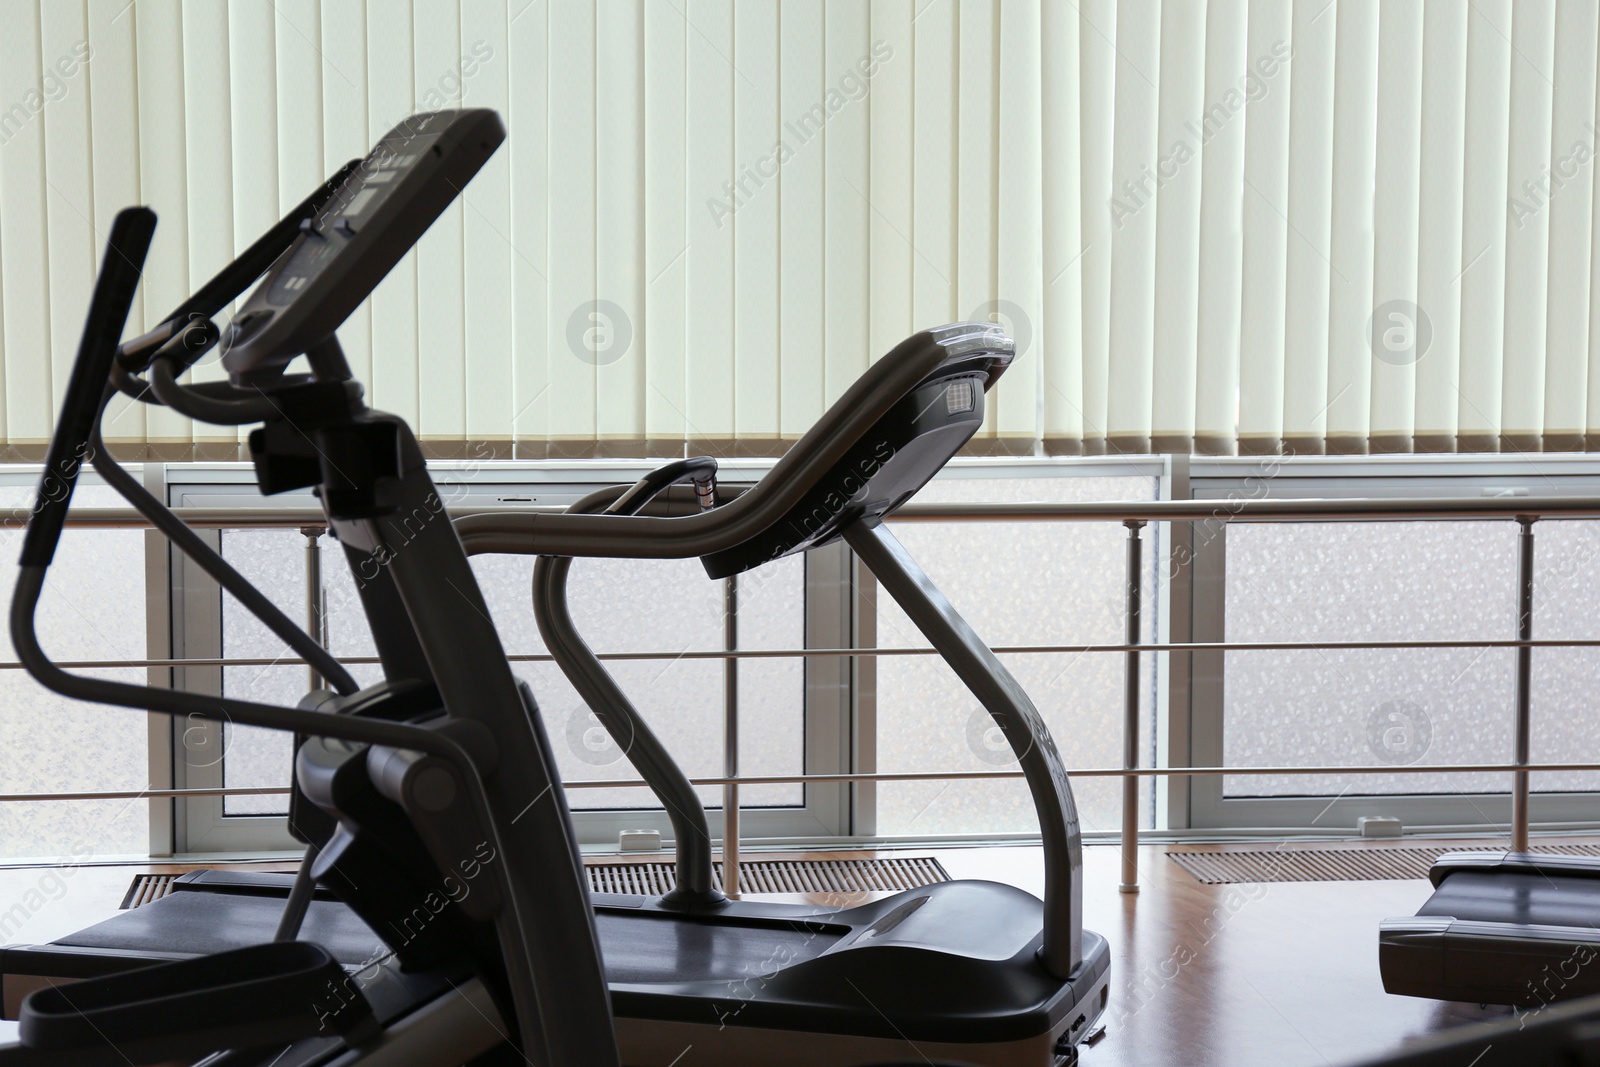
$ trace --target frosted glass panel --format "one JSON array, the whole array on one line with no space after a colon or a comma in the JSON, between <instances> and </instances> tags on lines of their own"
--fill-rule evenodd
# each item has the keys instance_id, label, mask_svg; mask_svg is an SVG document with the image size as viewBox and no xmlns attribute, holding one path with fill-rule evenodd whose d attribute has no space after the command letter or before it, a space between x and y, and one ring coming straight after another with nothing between
<instances>
[{"instance_id":1,"label":"frosted glass panel","mask_svg":"<svg viewBox=\"0 0 1600 1067\"><path fill-rule=\"evenodd\" d=\"M708 579L699 561L576 560L568 581L574 624L597 653L642 651L678 655L723 648L723 586ZM723 764L723 661L684 657L646 660L608 660L607 667L676 760L691 777L721 775ZM740 665L741 769L748 774L799 773L803 768L804 666L797 660L749 661ZM571 781L637 779L637 775L556 666L548 662L518 662L513 665L528 680L540 704L563 778ZM750 648L802 647L804 630L804 564L800 557L776 561L740 577L740 645ZM510 654L548 653L537 632L530 600L532 560L526 557L482 556L472 560L498 628ZM572 790L568 801L578 809L654 808L654 795L642 789ZM803 803L801 785L754 787L741 792L741 805L788 806ZM720 806L720 788L701 788L702 801Z\"/></svg>"},{"instance_id":2,"label":"frosted glass panel","mask_svg":"<svg viewBox=\"0 0 1600 1067\"><path fill-rule=\"evenodd\" d=\"M306 616L304 536L295 530L229 530L222 533L223 556L294 621L303 622ZM223 734L223 777L226 788L288 786L291 774L294 735L287 732L225 724ZM309 676L305 665L231 666L224 668L224 693L232 698L293 707L308 692ZM294 659L290 649L232 597L223 593L223 654L229 658ZM284 814L289 809L287 794L224 797L225 816ZM198 751L180 740L181 757L192 764L214 760L217 755ZM324 568L344 567L342 553L323 550ZM336 543L322 537L323 546Z\"/></svg>"},{"instance_id":3,"label":"frosted glass panel","mask_svg":"<svg viewBox=\"0 0 1600 1067\"><path fill-rule=\"evenodd\" d=\"M1600 521L1541 521L1535 525L1534 633L1537 638L1600 639ZM1565 649L1535 649L1532 654L1531 756L1534 761L1563 762L1594 762L1600 759L1600 711L1594 704L1595 679L1600 676L1600 648L1569 648ZM1533 775L1531 785L1535 791L1600 790L1600 774L1570 772Z\"/></svg>"},{"instance_id":4,"label":"frosted glass panel","mask_svg":"<svg viewBox=\"0 0 1600 1067\"><path fill-rule=\"evenodd\" d=\"M1504 639L1516 637L1517 526L1512 522L1233 524L1227 531L1226 630L1228 641L1314 641ZM1515 652L1508 649L1231 652L1225 657L1225 761L1227 765L1358 765L1505 761L1511 756ZM1507 790L1506 775L1228 776L1224 788L1227 796L1349 795ZM1581 705L1557 697L1554 674L1537 682L1557 657L1535 652L1536 723L1542 731Z\"/></svg>"},{"instance_id":5,"label":"frosted glass panel","mask_svg":"<svg viewBox=\"0 0 1600 1067\"><path fill-rule=\"evenodd\" d=\"M677 654L721 649L723 642L722 584L710 581L698 561L578 560L572 570L568 588L575 622L596 652L644 651ZM722 773L722 660L687 658L608 662L608 668L690 776L713 776ZM804 770L804 676L802 660L745 662L740 669L742 767L747 774L793 774ZM517 661L512 666L535 692L564 780L637 779L622 750L612 743L558 669L549 662ZM804 633L804 565L799 557L766 565L741 577L740 642L747 648L801 647ZM228 531L223 537L224 555L294 619L304 615L304 537L295 531ZM532 558L484 554L471 561L505 648L510 655L547 655L533 616L531 594ZM288 734L232 725L225 730L225 782L230 787L288 785L292 742ZM352 576L336 541L321 539L331 649L340 657L370 657L376 654ZM304 694L308 680L305 666L226 667L224 689L232 696L293 705ZM274 658L286 655L286 647L249 613L224 596L224 649L229 657ZM656 808L654 795L641 789L574 790L568 799L576 809ZM801 785L753 787L742 792L741 802L751 807L801 804ZM285 796L225 798L227 815L282 814ZM363 685L382 678L378 666L353 664L350 670ZM720 789L706 787L700 794L712 806L720 804Z\"/></svg>"},{"instance_id":6,"label":"frosted glass panel","mask_svg":"<svg viewBox=\"0 0 1600 1067\"><path fill-rule=\"evenodd\" d=\"M147 717L138 711L87 704L50 693L19 669L0 670L0 704L6 744L0 747L0 793L145 789L149 783ZM38 629L44 650L57 660L143 659L146 655L143 534L137 530L68 530L63 535L38 611ZM92 856L143 854L148 850L148 802L140 800L105 800L62 803L0 803L0 854L7 858L81 859ZM105 486L82 485L74 495L75 507L121 506L121 497ZM32 487L0 487L0 508L28 507L35 495ZM85 669L80 674L144 685L144 669ZM20 549L21 530L7 530L3 550L12 561ZM9 606L12 583L5 581L2 597Z\"/></svg>"},{"instance_id":7,"label":"frosted glass panel","mask_svg":"<svg viewBox=\"0 0 1600 1067\"><path fill-rule=\"evenodd\" d=\"M1126 530L1118 523L897 524L893 532L990 645L1117 643L1124 638ZM880 771L987 770L1016 765L989 718L943 660L935 656L893 656L878 660L878 759ZM1121 764L1124 656L1112 653L1003 655L1045 718L1068 767ZM881 783L878 788L878 831L886 835L1037 832L1037 820L1023 781ZM1041 479L939 479L922 490L917 501L1080 501L1153 499L1158 485L1149 477L1066 477ZM1120 783L1080 778L1073 785L1084 830L1105 830L1120 825ZM878 639L884 647L927 647L921 635L888 596L879 595ZM1145 529L1146 640L1158 633L1155 561L1161 557L1161 527ZM1145 656L1143 735L1147 763L1154 755L1154 656ZM1147 826L1153 814L1153 784L1142 807Z\"/></svg>"}]
</instances>

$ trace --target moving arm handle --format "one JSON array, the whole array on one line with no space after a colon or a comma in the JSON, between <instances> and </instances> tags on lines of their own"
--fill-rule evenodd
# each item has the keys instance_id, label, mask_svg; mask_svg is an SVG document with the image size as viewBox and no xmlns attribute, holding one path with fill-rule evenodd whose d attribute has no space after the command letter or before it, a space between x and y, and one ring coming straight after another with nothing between
<instances>
[{"instance_id":1,"label":"moving arm handle","mask_svg":"<svg viewBox=\"0 0 1600 1067\"><path fill-rule=\"evenodd\" d=\"M715 887L710 831L704 807L685 774L578 632L571 617L567 599L567 583L572 557L540 557L534 567L533 596L536 619L542 636L564 674L666 809L675 837L677 885L662 901L669 906L715 906L726 898ZM698 456L668 464L645 476L606 507L613 490L602 490L578 501L570 510L575 513L601 511L612 514L634 514L667 488L685 481L694 483L701 508L715 499L716 460Z\"/></svg>"},{"instance_id":2,"label":"moving arm handle","mask_svg":"<svg viewBox=\"0 0 1600 1067\"><path fill-rule=\"evenodd\" d=\"M32 518L27 527L20 560L22 567L49 567L58 544L82 462L87 458L90 438L101 410L105 388L139 281L156 223L155 213L144 206L121 210L115 219L90 304L84 332L68 384L60 417L49 447Z\"/></svg>"}]
</instances>

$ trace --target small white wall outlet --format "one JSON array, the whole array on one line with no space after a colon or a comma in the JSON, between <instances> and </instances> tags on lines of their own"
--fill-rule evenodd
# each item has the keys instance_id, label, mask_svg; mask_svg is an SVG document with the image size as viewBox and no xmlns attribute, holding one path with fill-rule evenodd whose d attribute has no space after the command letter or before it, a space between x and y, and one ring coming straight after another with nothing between
<instances>
[{"instance_id":1,"label":"small white wall outlet","mask_svg":"<svg viewBox=\"0 0 1600 1067\"><path fill-rule=\"evenodd\" d=\"M1402 836L1403 825L1399 818L1382 816L1374 817L1358 817L1358 829L1363 838L1397 838Z\"/></svg>"},{"instance_id":2,"label":"small white wall outlet","mask_svg":"<svg viewBox=\"0 0 1600 1067\"><path fill-rule=\"evenodd\" d=\"M619 849L625 852L642 851L660 851L662 847L662 838L659 830L649 829L632 829L619 832Z\"/></svg>"}]
</instances>

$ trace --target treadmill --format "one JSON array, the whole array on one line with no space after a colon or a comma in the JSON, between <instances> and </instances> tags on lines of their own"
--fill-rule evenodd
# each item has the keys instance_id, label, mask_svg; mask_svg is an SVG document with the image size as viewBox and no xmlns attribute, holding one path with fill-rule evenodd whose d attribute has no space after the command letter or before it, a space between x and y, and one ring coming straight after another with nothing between
<instances>
[{"instance_id":1,"label":"treadmill","mask_svg":"<svg viewBox=\"0 0 1600 1067\"><path fill-rule=\"evenodd\" d=\"M711 511L706 508L712 461L681 461L634 486L600 490L562 516L509 512L463 518L455 524L466 552L511 551L543 555L535 570L538 620L566 670L677 821L679 887L662 898L595 893L593 903L624 1063L633 1064L880 1064L907 1053L907 1041L940 1064L1069 1064L1108 1002L1108 948L1103 938L1081 929L1081 845L1071 791L1053 741L1023 690L880 522L920 488L971 435L981 420L983 390L1011 359L1011 342L992 324L964 324L916 335L879 361L761 482ZM683 547L665 544L658 531L708 519L735 520L777 497L784 505L749 538L701 555L711 576L722 576L844 537L1003 727L1018 753L1041 816L1047 871L1046 900L988 881L935 884L849 909L727 900L712 888L710 839L703 808L681 772L572 629L564 599L567 552L667 557L729 540L715 526ZM0 952L7 987L96 974L219 948L270 929L285 905L290 879L245 872L198 872L180 879L170 895L47 945L13 947ZM306 936L323 935L345 964L357 967L381 938L328 894L308 906ZM549 519L589 518L623 520L646 528L634 537L617 537L613 520L573 534Z\"/></svg>"},{"instance_id":2,"label":"treadmill","mask_svg":"<svg viewBox=\"0 0 1600 1067\"><path fill-rule=\"evenodd\" d=\"M337 194L278 225L294 235L227 329L229 384L184 387L172 358L122 370L122 389L204 419L263 424L250 438L263 493L315 484L356 572L428 585L432 599L395 598L392 582L361 587L387 681L367 690L311 693L301 702L292 825L308 840L307 861L293 880L251 874L186 876L173 894L48 945L7 948L0 959L8 988L41 987L26 1006L67 980L107 981L162 960L180 966L287 929L358 975L378 961L402 978L454 957L493 994L496 954L476 926L498 901L462 898L463 919L449 930L427 924L424 897L374 902L359 889L409 835L447 876L469 864L465 833L427 812L427 778L415 753L313 727L324 721L435 725L455 694L469 701L479 663L458 657L446 638L466 616L433 575L433 553L517 552L539 556L539 624L566 650L562 665L653 787L678 819L680 888L661 898L594 894L591 928L600 953L622 1059L629 1064L883 1064L915 1052L945 1065L1068 1065L1107 1004L1106 941L1081 927L1081 842L1070 784L1053 741L1029 696L881 523L969 440L983 420L984 394L1013 359L1013 343L992 323L957 324L914 335L876 362L756 486L719 501L710 460L673 463L633 486L601 491L564 515L502 512L445 523L430 521L420 460L400 420L366 410L325 324L342 320L385 271L353 268L347 258L358 236L399 256L416 238L388 241L359 166L334 182ZM1045 898L981 880L935 884L848 909L731 901L712 890L705 816L685 778L627 701L617 697L565 617L564 570L571 557L700 558L713 578L845 539L1000 725L1016 753L1040 818L1046 870ZM501 747L498 721L451 731L476 759L516 771L486 777L500 784L542 765L544 790L561 794L548 751L522 758ZM304 352L314 372L292 410L280 410L287 361ZM415 116L408 124L488 129L491 112ZM537 929L572 922L536 905L537 878L522 876L532 896L518 919ZM130 496L169 536L184 528L159 503ZM515 998L491 996L474 1004L494 1031ZM290 643L330 679L349 676L322 651ZM379 460L398 438L411 487ZM520 716L543 744L536 703L522 686ZM387 151L385 167L415 166L419 153ZM227 589L241 596L225 563L205 557ZM507 667L491 628L486 645L499 673ZM573 854L564 805L557 806L568 857ZM301 324L305 308L319 309L315 329ZM320 452L330 445L341 449L337 468ZM266 406L251 392L280 390ZM433 540L412 546L417 526ZM412 891L429 879L413 868Z\"/></svg>"},{"instance_id":3,"label":"treadmill","mask_svg":"<svg viewBox=\"0 0 1600 1067\"><path fill-rule=\"evenodd\" d=\"M1379 935L1379 963L1386 992L1434 999L1539 1008L1557 1001L1600 994L1600 910L1600 858L1512 852L1466 852L1441 855L1428 874L1436 890L1415 916L1383 920Z\"/></svg>"}]
</instances>

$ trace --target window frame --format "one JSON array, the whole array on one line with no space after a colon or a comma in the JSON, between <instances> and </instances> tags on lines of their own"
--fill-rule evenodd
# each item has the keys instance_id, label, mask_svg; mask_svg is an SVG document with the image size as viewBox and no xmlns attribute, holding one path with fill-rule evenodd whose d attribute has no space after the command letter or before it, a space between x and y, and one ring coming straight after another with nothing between
<instances>
[{"instance_id":1,"label":"window frame","mask_svg":"<svg viewBox=\"0 0 1600 1067\"><path fill-rule=\"evenodd\" d=\"M497 462L435 461L429 467L440 488L458 505L482 506L513 495L519 499L506 506L571 503L597 488L634 481L657 465L644 461ZM182 797L172 808L169 854L199 854L278 851L298 848L281 815L224 814L224 796ZM853 737L851 687L837 679L840 659L808 658L803 691L804 737L803 767L807 773L841 773L849 770ZM215 658L222 650L222 592L213 580L174 549L167 545L173 658ZM801 805L793 807L742 807L741 836L748 841L835 838L851 834L851 788L838 784L803 784ZM283 508L317 506L308 492L261 498L250 465L206 463L167 466L166 498L173 507ZM804 628L807 647L840 647L851 643L851 587L842 570L845 549L841 546L807 554ZM168 720L165 735L151 747L164 749L174 788L222 788L222 764L186 758L186 751L222 751L221 725L209 723L181 724ZM573 811L580 846L615 847L621 829L654 829L671 838L671 825L661 808ZM220 692L222 668L197 667L173 669L173 684L199 692ZM727 484L753 483L771 467L771 461L738 460L722 463L721 478ZM723 823L720 808L707 811L712 836L720 839ZM304 605L279 605L298 620ZM206 531L214 547L220 546L220 531Z\"/></svg>"},{"instance_id":2,"label":"window frame","mask_svg":"<svg viewBox=\"0 0 1600 1067\"><path fill-rule=\"evenodd\" d=\"M1533 501L1558 496L1600 496L1600 458L1574 454L1529 456L1412 456L1192 458L1186 481L1188 498L1198 500L1372 497L1452 497L1513 494ZM1354 834L1359 816L1398 816L1406 830L1498 833L1511 822L1509 773L1505 791L1497 793L1387 794L1340 796L1226 796L1224 776L1199 776L1170 783L1172 827L1193 832ZM1224 652L1187 653L1188 691L1174 699L1175 711L1187 719L1189 765L1223 766L1226 728ZM1166 573L1182 575L1192 607L1187 638L1200 643L1226 640L1226 523L1212 536L1194 539L1191 565ZM1535 791L1530 797L1531 824L1542 829L1597 828L1592 793Z\"/></svg>"}]
</instances>

